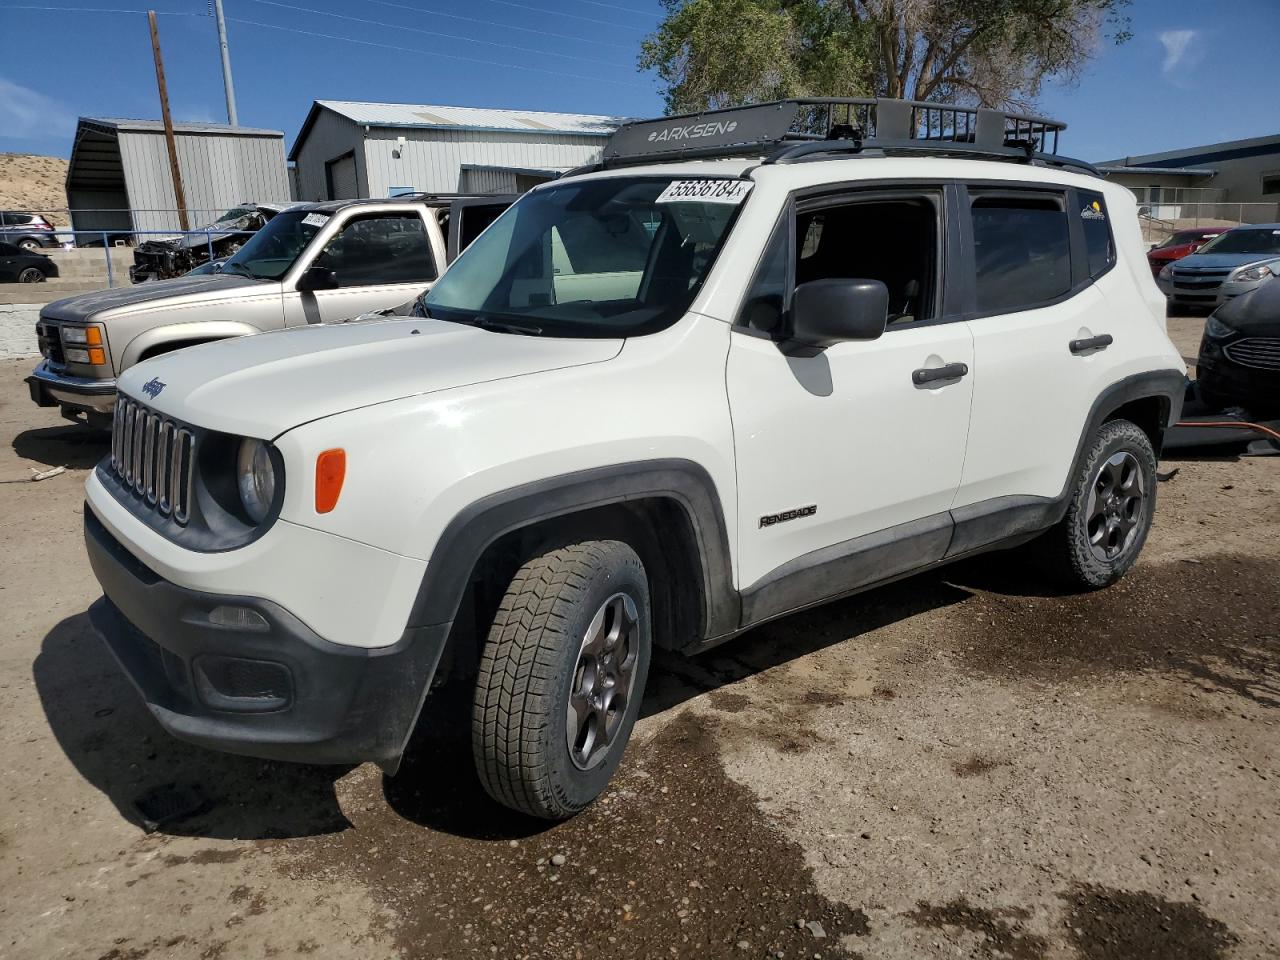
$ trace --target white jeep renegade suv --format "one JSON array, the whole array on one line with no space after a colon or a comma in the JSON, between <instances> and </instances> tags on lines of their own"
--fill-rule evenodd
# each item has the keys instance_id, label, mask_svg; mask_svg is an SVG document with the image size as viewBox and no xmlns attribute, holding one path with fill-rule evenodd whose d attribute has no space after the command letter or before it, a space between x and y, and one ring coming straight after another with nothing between
<instances>
[{"instance_id":1,"label":"white jeep renegade suv","mask_svg":"<svg viewBox=\"0 0 1280 960\"><path fill-rule=\"evenodd\" d=\"M487 229L425 297L418 317L280 332L193 348L140 364L122 375L112 451L87 482L86 545L106 595L92 610L98 628L164 728L188 741L238 753L319 763L373 761L394 772L430 689L448 677L471 685L473 750L481 780L500 802L545 818L572 815L602 792L636 721L653 646L696 653L773 618L953 560L1031 540L1079 588L1104 587L1132 567L1153 520L1160 439L1179 413L1185 370L1164 329L1164 300L1150 278L1131 193L1054 154L1059 124L1034 118L890 101L792 101L622 127L599 165L533 190Z\"/></svg>"}]
</instances>

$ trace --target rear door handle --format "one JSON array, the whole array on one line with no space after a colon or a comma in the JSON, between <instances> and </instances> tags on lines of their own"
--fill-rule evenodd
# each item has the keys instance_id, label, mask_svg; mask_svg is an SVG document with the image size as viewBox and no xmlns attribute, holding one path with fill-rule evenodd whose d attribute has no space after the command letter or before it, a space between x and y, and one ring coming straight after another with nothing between
<instances>
[{"instance_id":1,"label":"rear door handle","mask_svg":"<svg viewBox=\"0 0 1280 960\"><path fill-rule=\"evenodd\" d=\"M1071 340L1068 347L1073 354L1079 354L1091 350L1099 350L1104 349L1113 343L1113 338L1109 333L1096 336L1084 339Z\"/></svg>"},{"instance_id":2,"label":"rear door handle","mask_svg":"<svg viewBox=\"0 0 1280 960\"><path fill-rule=\"evenodd\" d=\"M932 382L946 380L954 380L962 378L969 372L968 364L957 362L934 368L922 368L914 370L912 374L913 384L922 385Z\"/></svg>"}]
</instances>

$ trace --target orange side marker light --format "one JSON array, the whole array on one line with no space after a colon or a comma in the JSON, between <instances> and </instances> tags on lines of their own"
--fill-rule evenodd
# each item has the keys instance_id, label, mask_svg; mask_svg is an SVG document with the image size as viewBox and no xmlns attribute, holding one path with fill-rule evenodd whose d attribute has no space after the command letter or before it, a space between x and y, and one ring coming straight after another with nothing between
<instances>
[{"instance_id":1,"label":"orange side marker light","mask_svg":"<svg viewBox=\"0 0 1280 960\"><path fill-rule=\"evenodd\" d=\"M345 449L337 448L320 452L316 462L315 505L316 512L321 514L330 512L336 507L345 478L346 462Z\"/></svg>"}]
</instances>

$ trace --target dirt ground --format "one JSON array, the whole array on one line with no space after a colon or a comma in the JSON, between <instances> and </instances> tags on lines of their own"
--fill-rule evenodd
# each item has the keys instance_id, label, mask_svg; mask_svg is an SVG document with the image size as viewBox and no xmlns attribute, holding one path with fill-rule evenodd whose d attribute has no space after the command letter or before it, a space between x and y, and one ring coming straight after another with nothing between
<instances>
[{"instance_id":1,"label":"dirt ground","mask_svg":"<svg viewBox=\"0 0 1280 960\"><path fill-rule=\"evenodd\" d=\"M69 160L59 157L11 153L0 153L0 209L46 211L56 210L63 211L68 206L64 186ZM59 226L69 225L69 216L64 212L46 214L49 220Z\"/></svg>"},{"instance_id":2,"label":"dirt ground","mask_svg":"<svg viewBox=\"0 0 1280 960\"><path fill-rule=\"evenodd\" d=\"M470 771L468 749L442 701L398 777L385 779L375 768L310 768L224 756L176 743L158 728L88 625L85 609L99 594L80 545L82 480L106 449L102 440L28 403L21 380L29 363L0 363L0 481L59 464L69 472L44 482L0 484L0 930L0 957L117 960L314 956L344 958L968 957L1025 960L1234 960L1280 956L1280 459L1205 455L1163 461L1156 526L1138 568L1116 588L1088 596L1057 596L998 554L779 621L700 658L658 657L635 740L607 796L574 821L551 827L512 816L485 799ZM202 800L204 810L148 834L134 801L173 785ZM1185 355L1193 358L1201 320L1170 324Z\"/></svg>"}]
</instances>

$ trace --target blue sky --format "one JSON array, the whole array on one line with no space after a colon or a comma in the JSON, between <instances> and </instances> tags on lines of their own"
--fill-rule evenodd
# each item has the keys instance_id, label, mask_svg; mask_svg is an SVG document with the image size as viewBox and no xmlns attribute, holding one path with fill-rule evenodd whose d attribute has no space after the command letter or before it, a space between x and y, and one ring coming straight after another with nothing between
<instances>
[{"instance_id":1,"label":"blue sky","mask_svg":"<svg viewBox=\"0 0 1280 960\"><path fill-rule=\"evenodd\" d=\"M658 0L225 0L241 124L284 130L291 145L312 99L376 100L535 109L638 116L662 112L658 83L634 69L638 43L659 20ZM1092 160L1280 132L1280 111L1274 106L1275 52L1280 49L1279 0L1237 0L1221 6L1199 0L1134 0L1131 10L1134 38L1119 48L1105 42L1077 85L1049 84L1038 101L1042 112L1069 122L1061 152ZM0 63L0 150L68 155L76 116L159 117L145 14L72 12L69 8L145 10L147 0L0 0L0 36L9 40ZM150 0L164 16L159 18L171 103L176 119L222 121L226 119L210 0Z\"/></svg>"}]
</instances>

